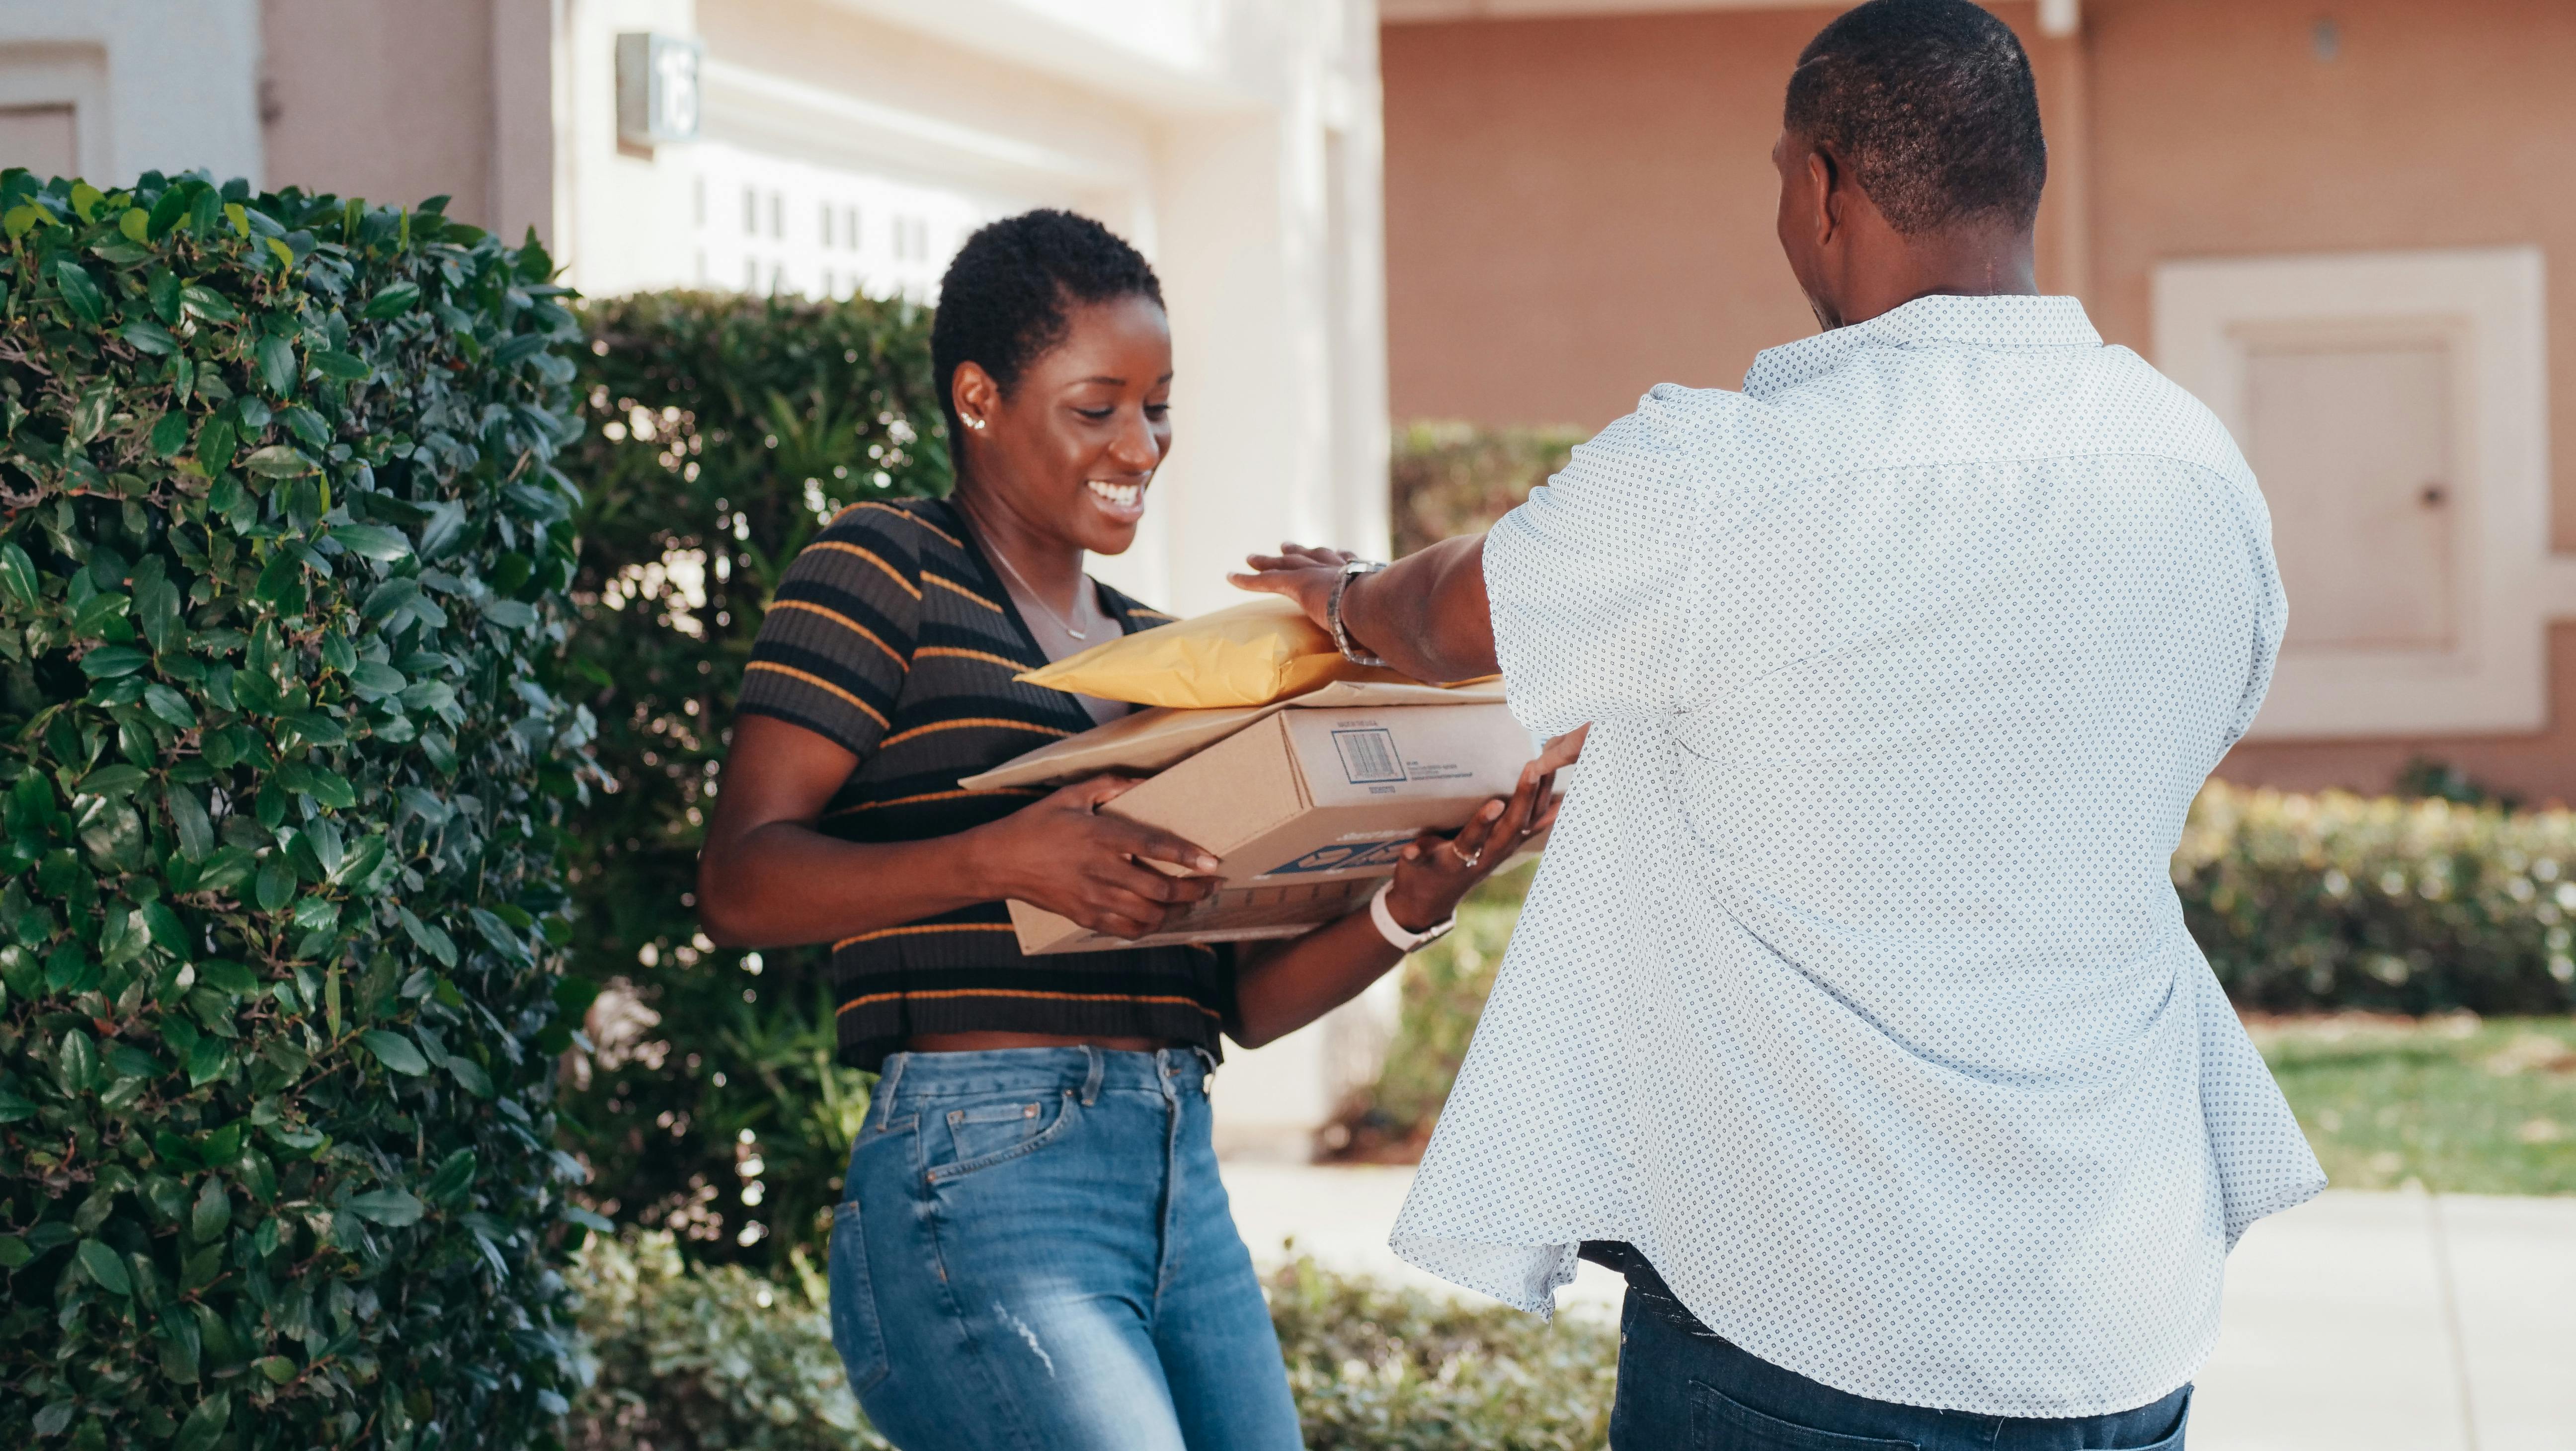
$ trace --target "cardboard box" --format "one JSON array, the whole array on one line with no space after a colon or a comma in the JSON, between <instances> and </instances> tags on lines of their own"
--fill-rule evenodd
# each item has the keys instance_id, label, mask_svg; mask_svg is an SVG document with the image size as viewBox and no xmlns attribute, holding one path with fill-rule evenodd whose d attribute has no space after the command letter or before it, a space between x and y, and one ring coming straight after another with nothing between
<instances>
[{"instance_id":1,"label":"cardboard box","mask_svg":"<svg viewBox=\"0 0 2576 1451\"><path fill-rule=\"evenodd\" d=\"M1185 717L1232 716L1227 722L1124 720L1051 748L1058 770L1086 737L1121 731L1128 761L1169 748L1170 736L1221 724L1229 733L1162 770L1103 809L1195 841L1222 860L1220 888L1160 932L1134 941L1095 934L1070 920L1014 900L1008 905L1022 952L1034 955L1169 944L1292 937L1355 911L1396 868L1401 847L1423 831L1456 831L1489 798L1508 795L1539 746L1491 692L1469 696L1423 687L1349 686L1350 692L1409 691L1458 703L1329 706L1307 696L1280 706L1165 713ZM1052 779L1017 761L967 781L970 787ZM1118 763L1104 763L1069 774L1090 774Z\"/></svg>"}]
</instances>

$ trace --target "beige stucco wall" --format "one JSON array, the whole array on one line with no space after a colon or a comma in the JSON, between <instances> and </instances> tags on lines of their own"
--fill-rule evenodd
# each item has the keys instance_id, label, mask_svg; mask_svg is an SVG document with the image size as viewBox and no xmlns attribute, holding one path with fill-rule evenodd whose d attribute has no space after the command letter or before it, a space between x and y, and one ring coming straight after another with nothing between
<instances>
[{"instance_id":1,"label":"beige stucco wall","mask_svg":"<svg viewBox=\"0 0 2576 1451\"><path fill-rule=\"evenodd\" d=\"M1793 56L1832 12L1814 9L1389 25L1384 40L1391 392L1396 417L1602 425L1658 380L1735 387L1754 352L1813 331L1772 237L1776 182L1766 160ZM2539 245L2556 280L2549 299L2555 545L2576 551L2576 285L2576 84L2576 6L2561 0L2336 0L2086 0L2080 42L2041 40L2030 5L1995 6L2031 43L2052 140L2052 191L2086 194L2079 255L2064 255L2062 200L2043 215L2042 285L2078 284L2106 338L2152 354L2148 286L2158 260L2198 256L2511 244ZM2409 756L2426 753L2531 798L2576 800L2576 625L2551 631L2551 726L2534 735L2247 744L2222 768L2231 778L2296 787L2383 787ZM2338 28L2332 56L2320 55L2314 27L2327 10Z\"/></svg>"}]
</instances>

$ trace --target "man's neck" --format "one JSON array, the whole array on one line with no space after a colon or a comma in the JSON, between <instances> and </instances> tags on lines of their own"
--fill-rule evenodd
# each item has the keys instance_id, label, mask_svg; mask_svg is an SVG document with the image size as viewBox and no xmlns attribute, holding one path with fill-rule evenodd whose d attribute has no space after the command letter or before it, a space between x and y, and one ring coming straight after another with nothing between
<instances>
[{"instance_id":1,"label":"man's neck","mask_svg":"<svg viewBox=\"0 0 2576 1451\"><path fill-rule=\"evenodd\" d=\"M1899 241L1891 235L1888 244L1851 269L1833 301L1831 317L1826 302L1816 304L1820 322L1829 329L1864 322L1919 298L1940 295L1977 296L2036 295L2033 233L2024 229L1947 228Z\"/></svg>"}]
</instances>

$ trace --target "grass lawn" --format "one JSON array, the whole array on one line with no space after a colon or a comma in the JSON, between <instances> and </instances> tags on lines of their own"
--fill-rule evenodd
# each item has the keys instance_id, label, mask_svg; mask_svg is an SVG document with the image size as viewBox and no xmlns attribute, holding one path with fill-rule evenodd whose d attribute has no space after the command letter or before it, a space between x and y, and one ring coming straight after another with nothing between
<instances>
[{"instance_id":1,"label":"grass lawn","mask_svg":"<svg viewBox=\"0 0 2576 1451\"><path fill-rule=\"evenodd\" d=\"M2249 1019L2248 1025L2336 1188L2392 1188L2414 1179L2433 1191L2508 1194L2576 1194L2576 1018L2479 1018L2466 1014L2417 1020L2360 1015Z\"/></svg>"}]
</instances>

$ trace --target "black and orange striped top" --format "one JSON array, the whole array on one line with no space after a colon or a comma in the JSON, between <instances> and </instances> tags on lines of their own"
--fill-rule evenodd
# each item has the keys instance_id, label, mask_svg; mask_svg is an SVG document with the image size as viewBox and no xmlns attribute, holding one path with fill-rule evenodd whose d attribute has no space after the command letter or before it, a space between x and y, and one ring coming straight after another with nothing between
<instances>
[{"instance_id":1,"label":"black and orange striped top","mask_svg":"<svg viewBox=\"0 0 2576 1451\"><path fill-rule=\"evenodd\" d=\"M1035 788L967 792L959 780L1094 724L1074 697L1013 679L1048 662L953 506L935 499L861 503L841 513L793 562L764 620L740 691L739 712L773 717L822 735L856 755L857 766L828 806L819 828L839 838L876 842L919 840L956 833L1005 816L1045 793ZM1004 903L993 901L837 942L832 956L842 1058L871 1071L913 1034L986 1031L1159 1038L1220 1051L1219 1029L1232 1013L1233 954L1225 948L1181 947L1028 957L1019 953ZM1130 634L1171 619L1099 585L1102 608Z\"/></svg>"}]
</instances>

